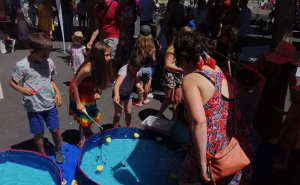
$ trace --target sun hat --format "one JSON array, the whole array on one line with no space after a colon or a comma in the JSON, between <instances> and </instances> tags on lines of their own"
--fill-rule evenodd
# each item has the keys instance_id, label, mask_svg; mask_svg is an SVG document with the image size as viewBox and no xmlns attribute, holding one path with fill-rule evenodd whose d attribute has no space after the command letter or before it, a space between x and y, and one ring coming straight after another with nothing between
<instances>
[{"instance_id":1,"label":"sun hat","mask_svg":"<svg viewBox=\"0 0 300 185\"><path fill-rule=\"evenodd\" d=\"M146 25L143 25L141 28L139 33L144 36L149 36L151 34L151 30L150 26Z\"/></svg>"},{"instance_id":2,"label":"sun hat","mask_svg":"<svg viewBox=\"0 0 300 185\"><path fill-rule=\"evenodd\" d=\"M289 43L283 41L279 43L275 49L275 51L269 51L264 53L264 58L268 61L281 65L289 62L290 63L293 65L298 66L297 62L294 58L295 50L296 52L295 46Z\"/></svg>"},{"instance_id":3,"label":"sun hat","mask_svg":"<svg viewBox=\"0 0 300 185\"><path fill-rule=\"evenodd\" d=\"M76 37L80 37L84 39L85 39L83 36L82 32L80 31L76 31L74 34L74 36L73 34L71 38L74 39Z\"/></svg>"}]
</instances>

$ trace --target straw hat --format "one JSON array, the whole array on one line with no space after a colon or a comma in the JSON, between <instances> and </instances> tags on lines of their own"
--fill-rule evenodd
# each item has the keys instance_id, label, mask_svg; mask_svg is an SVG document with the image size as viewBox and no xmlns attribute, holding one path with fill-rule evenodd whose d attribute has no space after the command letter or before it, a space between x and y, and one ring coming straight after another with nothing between
<instances>
[{"instance_id":1,"label":"straw hat","mask_svg":"<svg viewBox=\"0 0 300 185\"><path fill-rule=\"evenodd\" d=\"M295 50L296 52L295 46L289 43L285 42L280 42L277 46L275 50L276 51L271 51L263 53L266 60L280 65L283 64L290 62L292 65L298 66L297 62L294 58Z\"/></svg>"},{"instance_id":2,"label":"straw hat","mask_svg":"<svg viewBox=\"0 0 300 185\"><path fill-rule=\"evenodd\" d=\"M84 39L85 39L83 36L82 32L80 31L76 31L74 34L74 36L73 34L71 38L74 39L76 37L80 37Z\"/></svg>"}]
</instances>

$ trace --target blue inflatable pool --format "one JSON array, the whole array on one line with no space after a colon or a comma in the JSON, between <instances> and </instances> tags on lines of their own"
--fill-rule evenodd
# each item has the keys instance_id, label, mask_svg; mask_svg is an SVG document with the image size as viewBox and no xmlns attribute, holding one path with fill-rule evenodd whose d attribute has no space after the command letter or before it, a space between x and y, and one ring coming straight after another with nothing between
<instances>
[{"instance_id":1,"label":"blue inflatable pool","mask_svg":"<svg viewBox=\"0 0 300 185\"><path fill-rule=\"evenodd\" d=\"M181 146L178 142L165 135L152 130L133 128L116 128L102 132L101 132L87 139L80 153L76 173L76 179L80 185L92 185L96 184L107 185L116 185L120 184L131 185L141 184L146 185L169 185L178 185L178 176L184 155L176 152Z\"/></svg>"},{"instance_id":2,"label":"blue inflatable pool","mask_svg":"<svg viewBox=\"0 0 300 185\"><path fill-rule=\"evenodd\" d=\"M44 155L35 152L20 150L2 150L0 153L0 179L1 185L15 185L19 184L26 185L58 185L62 184L62 177L61 172L57 165L48 157Z\"/></svg>"}]
</instances>

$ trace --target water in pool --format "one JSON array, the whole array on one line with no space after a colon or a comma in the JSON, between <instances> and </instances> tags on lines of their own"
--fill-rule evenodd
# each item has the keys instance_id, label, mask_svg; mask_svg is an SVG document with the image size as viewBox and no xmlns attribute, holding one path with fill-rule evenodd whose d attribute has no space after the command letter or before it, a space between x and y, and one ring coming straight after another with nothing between
<instances>
[{"instance_id":1,"label":"water in pool","mask_svg":"<svg viewBox=\"0 0 300 185\"><path fill-rule=\"evenodd\" d=\"M34 158L31 156L13 156L6 160L0 159L0 179L1 185L59 185L59 176L55 176L60 172L54 170L53 166L45 165L43 159L38 158Z\"/></svg>"},{"instance_id":2,"label":"water in pool","mask_svg":"<svg viewBox=\"0 0 300 185\"><path fill-rule=\"evenodd\" d=\"M93 148L84 153L81 162L80 167L94 182L101 183L101 185L116 185L120 184L129 185L167 185L178 184L178 180L177 177L183 160L181 156L152 140L134 139L112 139L112 141ZM99 169L102 171L97 171L97 167Z\"/></svg>"}]
</instances>

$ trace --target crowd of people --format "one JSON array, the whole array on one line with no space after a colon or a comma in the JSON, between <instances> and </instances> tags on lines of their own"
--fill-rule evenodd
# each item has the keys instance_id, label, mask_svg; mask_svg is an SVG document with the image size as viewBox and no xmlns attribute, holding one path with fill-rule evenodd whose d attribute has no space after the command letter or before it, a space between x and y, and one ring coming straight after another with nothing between
<instances>
[{"instance_id":1,"label":"crowd of people","mask_svg":"<svg viewBox=\"0 0 300 185\"><path fill-rule=\"evenodd\" d=\"M140 0L134 5L127 0L116 1L112 0L97 0L94 10L93 30L85 48L84 43L85 38L81 30L69 35L73 42L69 47L70 55L69 65L73 67L74 74L69 87L69 114L78 122L80 139L78 146L82 147L86 138L93 134L90 127L93 123L90 117L97 122L101 120L96 101L104 90L112 84L112 99L114 106L113 127L119 127L120 117L124 110L126 127L131 127L131 113L132 105L138 107L151 103L149 96L153 76L159 75L160 84L166 94L156 116L162 118L166 108L172 104L174 124L181 124L190 131L190 140L187 145L187 153L179 175L179 183L183 185L214 181L214 177L207 163L207 153L215 155L226 148L234 136L250 161L249 165L217 181L217 184L250 184L251 180L253 158L257 151L259 140L263 139L273 144L280 144L284 147L282 156L272 159L272 166L277 169L284 169L287 165L290 149L300 147L299 109L300 90L296 83L296 72L299 62L293 58L296 50L292 43L280 42L274 51L269 51L250 65L241 62L241 52L250 26L251 12L247 6L248 0L229 0L222 2L215 0L209 5L203 0L199 0L197 8L185 10L183 5L178 0L169 0L161 22L161 29L158 34L158 24L153 21L153 15L157 8L153 0ZM64 157L61 147L61 138L56 106L61 106L62 100L60 92L52 77L56 75L55 63L48 57L52 47L50 30L44 30L39 33L28 34L27 44L30 49L30 55L16 63L10 82L11 87L23 94L23 103L29 119L30 129L39 152L44 153L43 143L44 121L52 134L55 145L57 163L64 163ZM141 26L136 41L133 40L134 23L138 14ZM288 88L291 95L292 105L286 114L284 111L284 104ZM47 5L43 0L38 9L44 9ZM134 91L137 95L137 101L133 101ZM156 72L163 66L162 73ZM231 57L234 52L236 57Z\"/></svg>"}]
</instances>

